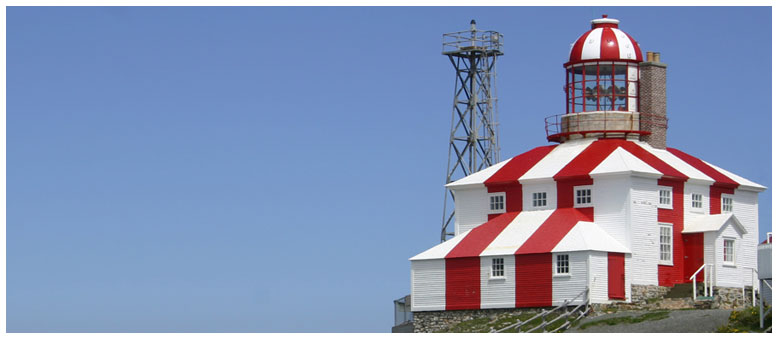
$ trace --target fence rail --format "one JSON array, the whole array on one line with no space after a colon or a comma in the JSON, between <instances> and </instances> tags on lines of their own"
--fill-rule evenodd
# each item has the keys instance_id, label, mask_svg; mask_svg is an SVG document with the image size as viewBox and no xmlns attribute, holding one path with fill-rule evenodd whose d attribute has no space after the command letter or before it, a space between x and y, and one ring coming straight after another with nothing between
<instances>
[{"instance_id":1,"label":"fence rail","mask_svg":"<svg viewBox=\"0 0 778 339\"><path fill-rule=\"evenodd\" d=\"M551 330L551 332L556 332L567 328L573 323L581 319L589 312L590 308L589 288L587 288L570 300L566 300L560 305L552 309L544 311L526 320L522 321L520 320L513 324L498 330L492 330L491 333L500 333L517 327L518 332L522 332L521 327L534 321L541 317L542 322L538 325L526 331L527 333L542 330L545 334L546 330L546 327L556 322L561 319L566 319L572 315L578 315L574 320L567 320L562 325ZM558 311L561 309L566 309L569 305L581 297L581 303L575 307L565 312L550 320L547 320L548 315Z\"/></svg>"}]
</instances>

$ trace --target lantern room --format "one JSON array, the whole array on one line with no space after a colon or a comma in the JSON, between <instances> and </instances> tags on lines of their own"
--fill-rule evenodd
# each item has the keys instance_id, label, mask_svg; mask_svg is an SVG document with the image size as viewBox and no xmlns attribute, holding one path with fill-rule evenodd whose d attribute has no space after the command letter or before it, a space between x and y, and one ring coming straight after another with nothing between
<instances>
[{"instance_id":1,"label":"lantern room","mask_svg":"<svg viewBox=\"0 0 778 339\"><path fill-rule=\"evenodd\" d=\"M651 134L646 130L641 130L640 101L640 68L643 63L643 57L639 45L631 36L619 29L619 20L604 16L591 21L591 28L581 36L572 44L568 60L564 65L566 77L564 89L566 106L565 113L546 118L546 130L549 141L562 142L573 139L590 137L605 138L636 138Z\"/></svg>"},{"instance_id":2,"label":"lantern room","mask_svg":"<svg viewBox=\"0 0 778 339\"><path fill-rule=\"evenodd\" d=\"M632 37L618 29L619 20L612 19L603 14L603 18L592 20L592 29L584 34L572 45L569 60L565 65L566 71L566 85L567 113L599 111L627 111L636 112L638 108L638 84L639 78L638 65L642 60L642 54L638 45Z\"/></svg>"}]
</instances>

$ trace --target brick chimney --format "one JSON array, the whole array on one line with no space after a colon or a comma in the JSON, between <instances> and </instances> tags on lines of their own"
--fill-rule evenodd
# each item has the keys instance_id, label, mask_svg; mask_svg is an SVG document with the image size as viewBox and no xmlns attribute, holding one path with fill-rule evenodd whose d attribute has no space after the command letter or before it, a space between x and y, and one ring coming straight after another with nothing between
<instances>
[{"instance_id":1,"label":"brick chimney","mask_svg":"<svg viewBox=\"0 0 778 339\"><path fill-rule=\"evenodd\" d=\"M656 148L662 149L666 149L667 121L666 96L666 71L667 65L660 62L660 53L656 52L646 52L646 56L645 61L640 63L639 94L640 130L651 132L651 134L646 136L641 136L640 140L644 141Z\"/></svg>"}]
</instances>

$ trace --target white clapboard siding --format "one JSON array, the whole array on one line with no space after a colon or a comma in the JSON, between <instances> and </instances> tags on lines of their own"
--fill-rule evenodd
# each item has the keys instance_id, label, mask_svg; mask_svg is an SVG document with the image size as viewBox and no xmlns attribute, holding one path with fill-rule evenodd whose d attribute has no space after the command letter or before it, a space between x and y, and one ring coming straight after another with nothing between
<instances>
[{"instance_id":1,"label":"white clapboard siding","mask_svg":"<svg viewBox=\"0 0 778 339\"><path fill-rule=\"evenodd\" d=\"M630 211L629 216L631 228L631 243L633 274L632 279L632 284L651 285L658 285L658 279L659 241L659 228L657 220L658 187L655 179L651 179L639 177L632 177L630 188Z\"/></svg>"},{"instance_id":2,"label":"white clapboard siding","mask_svg":"<svg viewBox=\"0 0 778 339\"><path fill-rule=\"evenodd\" d=\"M626 176L620 176L616 177L611 176L607 177L596 177L593 181L593 189L592 200L594 208L594 221L598 226L615 239L625 246L631 249L630 243L629 230L627 223L627 212L629 200L629 178Z\"/></svg>"},{"instance_id":3,"label":"white clapboard siding","mask_svg":"<svg viewBox=\"0 0 778 339\"><path fill-rule=\"evenodd\" d=\"M710 186L703 185L686 182L684 185L684 217L686 221L688 215L710 214ZM702 196L702 208L692 208L692 193L701 194Z\"/></svg>"},{"instance_id":4,"label":"white clapboard siding","mask_svg":"<svg viewBox=\"0 0 778 339\"><path fill-rule=\"evenodd\" d=\"M632 255L628 253L629 254L625 254L625 302L631 302L631 289L633 272L632 271Z\"/></svg>"},{"instance_id":5,"label":"white clapboard siding","mask_svg":"<svg viewBox=\"0 0 778 339\"><path fill-rule=\"evenodd\" d=\"M478 187L474 188L462 188L453 190L455 198L455 235L465 232L486 222L488 217L488 207L489 209L487 190L485 187Z\"/></svg>"},{"instance_id":6,"label":"white clapboard siding","mask_svg":"<svg viewBox=\"0 0 778 339\"><path fill-rule=\"evenodd\" d=\"M716 263L716 238L717 232L703 232L704 242L704 262L706 265L706 270L710 268L709 264L714 266L713 278L715 282L716 271L715 269ZM709 272L705 272L705 277L711 277L707 274L711 274Z\"/></svg>"},{"instance_id":7,"label":"white clapboard siding","mask_svg":"<svg viewBox=\"0 0 778 339\"><path fill-rule=\"evenodd\" d=\"M411 262L411 300L413 312L420 311L445 310L445 259L435 259L431 260L419 260Z\"/></svg>"},{"instance_id":8,"label":"white clapboard siding","mask_svg":"<svg viewBox=\"0 0 778 339\"><path fill-rule=\"evenodd\" d=\"M556 182L551 179L540 181L534 181L526 183L522 182L523 211L548 210L557 208L557 193ZM546 206L540 207L533 207L533 192L546 192Z\"/></svg>"},{"instance_id":9,"label":"white clapboard siding","mask_svg":"<svg viewBox=\"0 0 778 339\"><path fill-rule=\"evenodd\" d=\"M589 256L590 274L589 272L590 290L591 303L608 303L608 280L607 257L607 252L591 251Z\"/></svg>"},{"instance_id":10,"label":"white clapboard siding","mask_svg":"<svg viewBox=\"0 0 778 339\"><path fill-rule=\"evenodd\" d=\"M748 233L743 235L743 244L739 261L742 266L749 269L757 267L757 250L759 235L758 210L758 192L742 190L736 189L733 201L733 212L744 227ZM744 277L744 283L747 287L752 285L750 272L746 271Z\"/></svg>"},{"instance_id":11,"label":"white clapboard siding","mask_svg":"<svg viewBox=\"0 0 778 339\"><path fill-rule=\"evenodd\" d=\"M569 265L570 275L557 275L552 271L552 304L557 305L561 304L566 300L571 300L585 289L588 285L588 255L589 251L579 251L575 252L552 253L552 269L555 267L556 258L556 254L569 254Z\"/></svg>"},{"instance_id":12,"label":"white clapboard siding","mask_svg":"<svg viewBox=\"0 0 778 339\"><path fill-rule=\"evenodd\" d=\"M716 268L716 286L731 287L742 287L746 271L740 263L739 257L743 247L743 239L735 229L730 221L727 225L718 232L716 232L714 250L715 248ZM723 259L723 243L725 238L730 238L735 239L735 261L734 266L724 264Z\"/></svg>"},{"instance_id":13,"label":"white clapboard siding","mask_svg":"<svg viewBox=\"0 0 778 339\"><path fill-rule=\"evenodd\" d=\"M515 307L515 295L516 287L515 283L516 279L515 274L515 256L511 255L504 256L493 256L481 257L481 275L480 279L481 293L481 309L492 308L511 308ZM492 258L503 258L504 262L504 278L491 278Z\"/></svg>"}]
</instances>

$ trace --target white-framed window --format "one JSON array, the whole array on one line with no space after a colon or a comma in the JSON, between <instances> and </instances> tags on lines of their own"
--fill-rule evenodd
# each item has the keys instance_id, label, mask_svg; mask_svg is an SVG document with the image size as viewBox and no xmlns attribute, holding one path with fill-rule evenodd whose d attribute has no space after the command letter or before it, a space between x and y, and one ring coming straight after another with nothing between
<instances>
[{"instance_id":1,"label":"white-framed window","mask_svg":"<svg viewBox=\"0 0 778 339\"><path fill-rule=\"evenodd\" d=\"M672 188L670 187L660 187L659 192L659 201L658 208L672 209Z\"/></svg>"},{"instance_id":2,"label":"white-framed window","mask_svg":"<svg viewBox=\"0 0 778 339\"><path fill-rule=\"evenodd\" d=\"M721 197L721 212L724 213L731 213L733 210L733 200L731 196L727 196L723 195Z\"/></svg>"},{"instance_id":3,"label":"white-framed window","mask_svg":"<svg viewBox=\"0 0 778 339\"><path fill-rule=\"evenodd\" d=\"M505 212L505 195L504 191L499 193L491 193L488 195L489 203L489 213L501 213Z\"/></svg>"},{"instance_id":4,"label":"white-framed window","mask_svg":"<svg viewBox=\"0 0 778 339\"><path fill-rule=\"evenodd\" d=\"M502 258L493 258L492 261L491 274L491 278L503 278L505 277L504 270L504 259Z\"/></svg>"},{"instance_id":5,"label":"white-framed window","mask_svg":"<svg viewBox=\"0 0 778 339\"><path fill-rule=\"evenodd\" d=\"M691 205L692 209L702 209L702 201L703 197L702 194L696 193L692 193L691 196Z\"/></svg>"},{"instance_id":6,"label":"white-framed window","mask_svg":"<svg viewBox=\"0 0 778 339\"><path fill-rule=\"evenodd\" d=\"M547 205L547 196L546 192L533 192L532 195L532 206L535 207L543 207Z\"/></svg>"},{"instance_id":7,"label":"white-framed window","mask_svg":"<svg viewBox=\"0 0 778 339\"><path fill-rule=\"evenodd\" d=\"M723 263L726 265L735 265L735 239L727 238L723 238Z\"/></svg>"},{"instance_id":8,"label":"white-framed window","mask_svg":"<svg viewBox=\"0 0 778 339\"><path fill-rule=\"evenodd\" d=\"M592 206L592 186L590 185L588 186L578 186L574 188L574 207L588 207Z\"/></svg>"},{"instance_id":9,"label":"white-framed window","mask_svg":"<svg viewBox=\"0 0 778 339\"><path fill-rule=\"evenodd\" d=\"M554 275L570 275L569 256L568 254L556 254L554 264Z\"/></svg>"},{"instance_id":10,"label":"white-framed window","mask_svg":"<svg viewBox=\"0 0 778 339\"><path fill-rule=\"evenodd\" d=\"M673 265L673 258L672 254L673 248L673 239L672 224L660 223L659 228L660 242L659 240L660 248L660 258L659 263L666 265Z\"/></svg>"}]
</instances>

